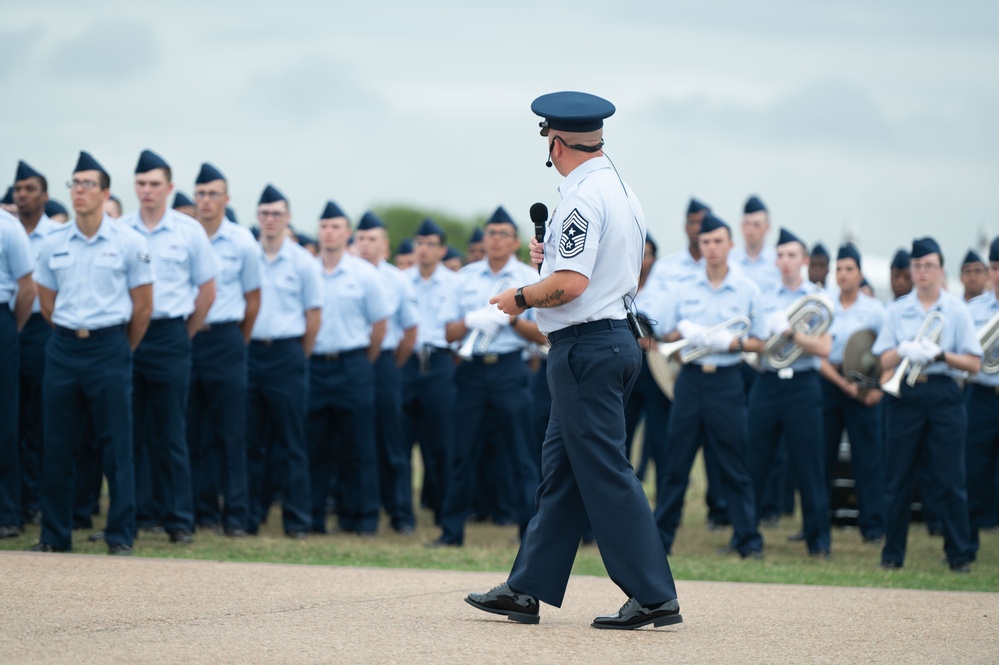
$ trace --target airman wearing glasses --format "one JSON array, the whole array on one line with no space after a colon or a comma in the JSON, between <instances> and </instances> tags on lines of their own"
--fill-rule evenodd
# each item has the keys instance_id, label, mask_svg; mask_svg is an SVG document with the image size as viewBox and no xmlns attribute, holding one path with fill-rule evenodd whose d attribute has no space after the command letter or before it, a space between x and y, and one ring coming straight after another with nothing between
<instances>
[{"instance_id":1,"label":"airman wearing glasses","mask_svg":"<svg viewBox=\"0 0 999 665\"><path fill-rule=\"evenodd\" d=\"M978 253L970 249L965 256L961 267L960 280L964 288L964 299L967 303L974 298L981 295L990 289L988 268Z\"/></svg>"}]
</instances>

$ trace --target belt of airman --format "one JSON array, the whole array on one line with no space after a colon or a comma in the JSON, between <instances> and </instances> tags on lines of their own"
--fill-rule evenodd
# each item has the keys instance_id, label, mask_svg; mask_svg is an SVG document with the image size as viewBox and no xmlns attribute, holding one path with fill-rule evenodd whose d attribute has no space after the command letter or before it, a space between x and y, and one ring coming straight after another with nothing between
<instances>
[{"instance_id":1,"label":"belt of airman","mask_svg":"<svg viewBox=\"0 0 999 665\"><path fill-rule=\"evenodd\" d=\"M257 346L270 347L294 342L295 343L301 344L303 338L300 336L291 336L293 337L257 339L252 339L250 343L253 346Z\"/></svg>"},{"instance_id":2,"label":"belt of airman","mask_svg":"<svg viewBox=\"0 0 999 665\"><path fill-rule=\"evenodd\" d=\"M151 319L149 325L150 329L158 327L170 325L183 324L185 320L184 317L169 317L165 318Z\"/></svg>"},{"instance_id":3,"label":"belt of airman","mask_svg":"<svg viewBox=\"0 0 999 665\"><path fill-rule=\"evenodd\" d=\"M477 364L493 365L502 362L519 359L522 353L521 351L514 351L500 354L490 353L473 356L471 360L472 363Z\"/></svg>"},{"instance_id":4,"label":"belt of airman","mask_svg":"<svg viewBox=\"0 0 999 665\"><path fill-rule=\"evenodd\" d=\"M999 396L999 386L992 386L975 383L971 383L972 389L982 392L988 395L994 395Z\"/></svg>"},{"instance_id":5,"label":"belt of airman","mask_svg":"<svg viewBox=\"0 0 999 665\"><path fill-rule=\"evenodd\" d=\"M367 347L363 347L354 349L337 352L327 353L314 353L311 357L314 361L331 362L337 362L359 355L365 354L367 351Z\"/></svg>"},{"instance_id":6,"label":"belt of airman","mask_svg":"<svg viewBox=\"0 0 999 665\"><path fill-rule=\"evenodd\" d=\"M235 327L239 327L240 322L236 321L227 321L225 322L221 322L210 324L205 324L198 330L198 334L207 333L214 331L228 330Z\"/></svg>"},{"instance_id":7,"label":"belt of airman","mask_svg":"<svg viewBox=\"0 0 999 665\"><path fill-rule=\"evenodd\" d=\"M123 334L125 329L123 324L94 329L87 329L81 328L77 329L60 326L55 326L56 332L62 335L79 339L87 339L95 337L100 337L115 334Z\"/></svg>"},{"instance_id":8,"label":"belt of airman","mask_svg":"<svg viewBox=\"0 0 999 665\"><path fill-rule=\"evenodd\" d=\"M711 374L727 372L740 369L740 365L738 364L720 366L712 364L706 364L690 363L683 366L685 369L689 368L693 371L704 374Z\"/></svg>"},{"instance_id":9,"label":"belt of airman","mask_svg":"<svg viewBox=\"0 0 999 665\"><path fill-rule=\"evenodd\" d=\"M554 344L563 339L619 328L628 328L628 323L626 319L604 319L596 321L588 322L566 327L548 334L548 339L550 344Z\"/></svg>"}]
</instances>

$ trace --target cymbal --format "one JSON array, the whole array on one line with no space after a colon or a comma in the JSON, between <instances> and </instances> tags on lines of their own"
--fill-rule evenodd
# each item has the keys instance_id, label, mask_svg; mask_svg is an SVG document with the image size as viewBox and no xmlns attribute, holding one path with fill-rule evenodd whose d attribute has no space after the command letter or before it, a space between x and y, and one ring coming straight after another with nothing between
<instances>
[{"instance_id":1,"label":"cymbal","mask_svg":"<svg viewBox=\"0 0 999 665\"><path fill-rule=\"evenodd\" d=\"M844 350L842 366L843 375L849 377L852 371L867 377L877 377L878 373L879 358L870 352L876 338L876 333L872 330L864 329L857 331L851 335Z\"/></svg>"},{"instance_id":2,"label":"cymbal","mask_svg":"<svg viewBox=\"0 0 999 665\"><path fill-rule=\"evenodd\" d=\"M662 353L657 350L650 350L646 355L649 369L657 385L667 398L672 400L674 396L674 387L681 367L679 362L675 360L666 358Z\"/></svg>"}]
</instances>

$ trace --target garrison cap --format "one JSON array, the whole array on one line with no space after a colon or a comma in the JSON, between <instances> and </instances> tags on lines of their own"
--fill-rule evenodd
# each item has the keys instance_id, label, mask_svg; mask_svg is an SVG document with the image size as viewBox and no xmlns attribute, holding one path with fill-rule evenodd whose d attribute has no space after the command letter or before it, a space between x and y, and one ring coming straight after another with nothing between
<instances>
[{"instance_id":1,"label":"garrison cap","mask_svg":"<svg viewBox=\"0 0 999 665\"><path fill-rule=\"evenodd\" d=\"M174 209L181 207L190 206L194 206L193 201L187 196L183 192L177 191L175 195L172 207Z\"/></svg>"},{"instance_id":2,"label":"garrison cap","mask_svg":"<svg viewBox=\"0 0 999 665\"><path fill-rule=\"evenodd\" d=\"M371 211L366 211L363 215L357 226L357 230L368 230L378 228L386 228L386 225L383 220Z\"/></svg>"},{"instance_id":3,"label":"garrison cap","mask_svg":"<svg viewBox=\"0 0 999 665\"><path fill-rule=\"evenodd\" d=\"M535 99L531 105L532 112L545 119L540 124L542 136L547 136L549 129L578 133L590 132L602 128L604 119L613 115L616 109L612 103L595 95L580 92L564 91L543 95Z\"/></svg>"},{"instance_id":4,"label":"garrison cap","mask_svg":"<svg viewBox=\"0 0 999 665\"><path fill-rule=\"evenodd\" d=\"M894 256L890 265L890 269L908 269L910 265L910 258L908 252L904 249L898 249Z\"/></svg>"},{"instance_id":5,"label":"garrison cap","mask_svg":"<svg viewBox=\"0 0 999 665\"><path fill-rule=\"evenodd\" d=\"M81 171L95 170L105 174L110 178L109 174L97 160L86 151L81 151L76 165L72 173L82 172Z\"/></svg>"},{"instance_id":6,"label":"garrison cap","mask_svg":"<svg viewBox=\"0 0 999 665\"><path fill-rule=\"evenodd\" d=\"M653 255L657 254L658 248L657 244L652 237L651 234L647 233L645 238L645 242L651 245L652 249Z\"/></svg>"},{"instance_id":7,"label":"garrison cap","mask_svg":"<svg viewBox=\"0 0 999 665\"><path fill-rule=\"evenodd\" d=\"M727 229L731 232L729 225L719 218L715 216L709 211L701 222L699 233L702 234L712 232L718 229L723 228Z\"/></svg>"},{"instance_id":8,"label":"garrison cap","mask_svg":"<svg viewBox=\"0 0 999 665\"><path fill-rule=\"evenodd\" d=\"M44 209L45 215L51 217L55 215L62 214L68 215L67 209L59 202L53 199L49 199L46 203Z\"/></svg>"},{"instance_id":9,"label":"garrison cap","mask_svg":"<svg viewBox=\"0 0 999 665\"><path fill-rule=\"evenodd\" d=\"M35 177L45 180L44 176L32 167L22 160L18 162L18 164L15 178L15 182Z\"/></svg>"},{"instance_id":10,"label":"garrison cap","mask_svg":"<svg viewBox=\"0 0 999 665\"><path fill-rule=\"evenodd\" d=\"M999 261L999 235L991 242L989 254L989 258L990 262L995 261Z\"/></svg>"},{"instance_id":11,"label":"garrison cap","mask_svg":"<svg viewBox=\"0 0 999 665\"><path fill-rule=\"evenodd\" d=\"M837 260L848 259L853 259L856 263L858 270L861 266L861 256L859 250L851 243L847 243L839 247L837 255Z\"/></svg>"},{"instance_id":12,"label":"garrison cap","mask_svg":"<svg viewBox=\"0 0 999 665\"><path fill-rule=\"evenodd\" d=\"M443 243L446 235L442 228L431 218L427 217L421 223L414 234L416 236L427 236L436 235L440 237Z\"/></svg>"},{"instance_id":13,"label":"garrison cap","mask_svg":"<svg viewBox=\"0 0 999 665\"><path fill-rule=\"evenodd\" d=\"M984 263L984 262L979 254L973 250L969 250L962 261L962 265L966 265L972 263Z\"/></svg>"},{"instance_id":14,"label":"garrison cap","mask_svg":"<svg viewBox=\"0 0 999 665\"><path fill-rule=\"evenodd\" d=\"M472 232L468 240L468 245L470 245L483 242L484 236L482 229L477 226Z\"/></svg>"},{"instance_id":15,"label":"garrison cap","mask_svg":"<svg viewBox=\"0 0 999 665\"><path fill-rule=\"evenodd\" d=\"M924 257L932 253L940 254L942 262L943 256L940 247L933 237L927 236L928 237L918 238L913 241L911 253L909 258L916 259Z\"/></svg>"},{"instance_id":16,"label":"garrison cap","mask_svg":"<svg viewBox=\"0 0 999 665\"><path fill-rule=\"evenodd\" d=\"M452 245L448 245L447 250L442 260L445 261L450 260L456 258L462 259L463 255Z\"/></svg>"},{"instance_id":17,"label":"garrison cap","mask_svg":"<svg viewBox=\"0 0 999 665\"><path fill-rule=\"evenodd\" d=\"M135 171L136 174L145 173L159 168L170 169L168 163L159 155L150 150L146 149L140 155Z\"/></svg>"},{"instance_id":18,"label":"garrison cap","mask_svg":"<svg viewBox=\"0 0 999 665\"><path fill-rule=\"evenodd\" d=\"M779 234L776 246L778 246L789 243L797 242L807 249L804 242L789 230L783 227L780 227Z\"/></svg>"},{"instance_id":19,"label":"garrison cap","mask_svg":"<svg viewBox=\"0 0 999 665\"><path fill-rule=\"evenodd\" d=\"M744 214L749 214L762 211L763 212L768 212L768 209L759 197L753 194L746 202L744 208Z\"/></svg>"},{"instance_id":20,"label":"garrison cap","mask_svg":"<svg viewBox=\"0 0 999 665\"><path fill-rule=\"evenodd\" d=\"M512 225L517 230L517 224L502 206L499 206L485 223L486 225L507 223Z\"/></svg>"},{"instance_id":21,"label":"garrison cap","mask_svg":"<svg viewBox=\"0 0 999 665\"><path fill-rule=\"evenodd\" d=\"M227 206L225 210L225 216L232 222L238 224L238 220L235 212L232 207Z\"/></svg>"},{"instance_id":22,"label":"garrison cap","mask_svg":"<svg viewBox=\"0 0 999 665\"><path fill-rule=\"evenodd\" d=\"M316 239L306 234L296 234L296 239L299 245L304 247L305 245L312 244L317 244Z\"/></svg>"},{"instance_id":23,"label":"garrison cap","mask_svg":"<svg viewBox=\"0 0 999 665\"><path fill-rule=\"evenodd\" d=\"M822 257L829 258L828 252L822 243L816 243L813 248L811 252L811 257Z\"/></svg>"},{"instance_id":24,"label":"garrison cap","mask_svg":"<svg viewBox=\"0 0 999 665\"><path fill-rule=\"evenodd\" d=\"M688 215L696 214L702 211L710 211L710 207L698 200L692 197L689 202L687 210Z\"/></svg>"},{"instance_id":25,"label":"garrison cap","mask_svg":"<svg viewBox=\"0 0 999 665\"><path fill-rule=\"evenodd\" d=\"M201 165L201 168L196 178L195 184L204 184L218 180L226 181L225 177L216 167L211 164L206 162Z\"/></svg>"},{"instance_id":26,"label":"garrison cap","mask_svg":"<svg viewBox=\"0 0 999 665\"><path fill-rule=\"evenodd\" d=\"M320 219L333 219L341 217L346 218L348 217L334 201L328 200L324 209L320 216Z\"/></svg>"},{"instance_id":27,"label":"garrison cap","mask_svg":"<svg viewBox=\"0 0 999 665\"><path fill-rule=\"evenodd\" d=\"M273 203L281 201L287 201L286 197L275 187L268 183L261 195L258 205Z\"/></svg>"},{"instance_id":28,"label":"garrison cap","mask_svg":"<svg viewBox=\"0 0 999 665\"><path fill-rule=\"evenodd\" d=\"M0 202L0 204L7 205L14 205L13 190L13 186L9 186L5 193L3 198Z\"/></svg>"},{"instance_id":29,"label":"garrison cap","mask_svg":"<svg viewBox=\"0 0 999 665\"><path fill-rule=\"evenodd\" d=\"M396 250L396 255L406 255L414 252L412 240L409 238L405 238L400 241Z\"/></svg>"}]
</instances>

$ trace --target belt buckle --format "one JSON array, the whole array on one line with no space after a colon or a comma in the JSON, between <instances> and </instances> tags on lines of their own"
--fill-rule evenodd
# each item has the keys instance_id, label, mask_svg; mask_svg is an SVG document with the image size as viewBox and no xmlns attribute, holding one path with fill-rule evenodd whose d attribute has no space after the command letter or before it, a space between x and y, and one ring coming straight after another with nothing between
<instances>
[{"instance_id":1,"label":"belt buckle","mask_svg":"<svg viewBox=\"0 0 999 665\"><path fill-rule=\"evenodd\" d=\"M777 373L779 379L786 380L793 378L794 374L794 370L789 367L779 369Z\"/></svg>"},{"instance_id":2,"label":"belt buckle","mask_svg":"<svg viewBox=\"0 0 999 665\"><path fill-rule=\"evenodd\" d=\"M927 383L929 379L927 374L919 374L916 379L916 383Z\"/></svg>"},{"instance_id":3,"label":"belt buckle","mask_svg":"<svg viewBox=\"0 0 999 665\"><path fill-rule=\"evenodd\" d=\"M90 330L86 329L77 329L74 331L77 339L88 339L90 336Z\"/></svg>"},{"instance_id":4,"label":"belt buckle","mask_svg":"<svg viewBox=\"0 0 999 665\"><path fill-rule=\"evenodd\" d=\"M994 389L995 394L998 396L999 396L999 386L995 386Z\"/></svg>"},{"instance_id":5,"label":"belt buckle","mask_svg":"<svg viewBox=\"0 0 999 665\"><path fill-rule=\"evenodd\" d=\"M340 359L340 352L331 352L333 353L328 353L323 356L325 360L333 362L338 362Z\"/></svg>"},{"instance_id":6,"label":"belt buckle","mask_svg":"<svg viewBox=\"0 0 999 665\"><path fill-rule=\"evenodd\" d=\"M205 324L200 327L198 332L202 333L206 333L211 331L213 325L209 324Z\"/></svg>"},{"instance_id":7,"label":"belt buckle","mask_svg":"<svg viewBox=\"0 0 999 665\"><path fill-rule=\"evenodd\" d=\"M702 373L707 374L713 374L717 372L717 365L711 364L704 364L700 366Z\"/></svg>"},{"instance_id":8,"label":"belt buckle","mask_svg":"<svg viewBox=\"0 0 999 665\"><path fill-rule=\"evenodd\" d=\"M492 353L481 356L483 363L487 365L492 365L497 363L499 359L498 354Z\"/></svg>"}]
</instances>

